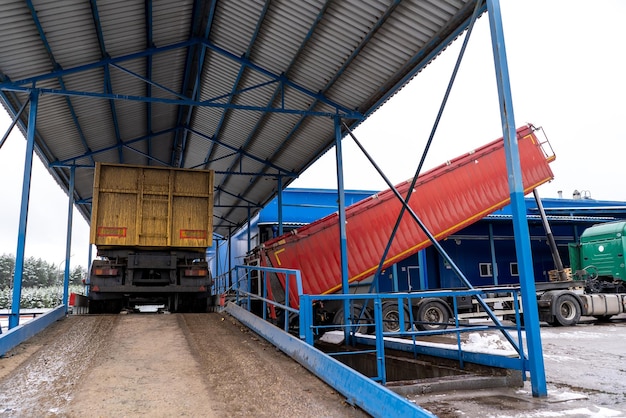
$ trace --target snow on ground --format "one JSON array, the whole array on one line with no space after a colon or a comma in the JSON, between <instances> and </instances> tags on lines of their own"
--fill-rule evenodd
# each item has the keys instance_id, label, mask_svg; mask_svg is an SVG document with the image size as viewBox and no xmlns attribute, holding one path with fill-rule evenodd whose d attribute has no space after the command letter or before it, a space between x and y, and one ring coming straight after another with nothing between
<instances>
[{"instance_id":1,"label":"snow on ground","mask_svg":"<svg viewBox=\"0 0 626 418\"><path fill-rule=\"evenodd\" d=\"M472 332L463 337L466 341L461 341L461 347L463 351L478 353L508 356L518 356L517 352L513 349L510 343L499 334ZM449 343L442 343L420 340L416 340L415 344L420 346L447 349L458 350L456 339L452 338ZM343 331L328 331L320 339L321 341L334 344L342 344L344 337ZM413 341L405 338L386 337L384 340L404 344L413 345ZM368 339L376 339L374 335L356 333L355 335L361 338Z\"/></svg>"},{"instance_id":2,"label":"snow on ground","mask_svg":"<svg viewBox=\"0 0 626 418\"><path fill-rule=\"evenodd\" d=\"M594 406L580 408L566 409L558 411L535 411L531 412L527 411L521 414L510 415L506 414L499 414L495 415L487 414L485 418L534 418L555 417L594 418L625 417L621 412L609 408Z\"/></svg>"},{"instance_id":3,"label":"snow on ground","mask_svg":"<svg viewBox=\"0 0 626 418\"><path fill-rule=\"evenodd\" d=\"M509 342L502 338L501 334L493 334L473 332L467 335L467 341L462 343L461 346L462 350L471 352L480 353L500 355L517 355L517 352L514 350Z\"/></svg>"}]
</instances>

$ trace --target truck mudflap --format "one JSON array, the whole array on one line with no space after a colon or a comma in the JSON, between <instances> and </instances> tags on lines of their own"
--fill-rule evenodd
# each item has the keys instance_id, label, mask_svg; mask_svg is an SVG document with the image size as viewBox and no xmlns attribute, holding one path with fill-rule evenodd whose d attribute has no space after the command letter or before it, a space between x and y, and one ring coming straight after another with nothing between
<instances>
[{"instance_id":1,"label":"truck mudflap","mask_svg":"<svg viewBox=\"0 0 626 418\"><path fill-rule=\"evenodd\" d=\"M583 312L583 304L580 295L568 290L555 290L543 293L540 297L538 301L539 319L554 326L571 326L577 324Z\"/></svg>"}]
</instances>

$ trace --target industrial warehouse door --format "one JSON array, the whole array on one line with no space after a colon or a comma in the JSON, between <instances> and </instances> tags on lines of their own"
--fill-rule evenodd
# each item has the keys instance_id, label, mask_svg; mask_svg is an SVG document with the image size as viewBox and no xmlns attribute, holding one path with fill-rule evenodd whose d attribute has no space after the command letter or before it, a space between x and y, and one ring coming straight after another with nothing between
<instances>
[{"instance_id":1,"label":"industrial warehouse door","mask_svg":"<svg viewBox=\"0 0 626 418\"><path fill-rule=\"evenodd\" d=\"M407 266L407 284L409 292L417 290L425 290L420 280L420 266Z\"/></svg>"}]
</instances>

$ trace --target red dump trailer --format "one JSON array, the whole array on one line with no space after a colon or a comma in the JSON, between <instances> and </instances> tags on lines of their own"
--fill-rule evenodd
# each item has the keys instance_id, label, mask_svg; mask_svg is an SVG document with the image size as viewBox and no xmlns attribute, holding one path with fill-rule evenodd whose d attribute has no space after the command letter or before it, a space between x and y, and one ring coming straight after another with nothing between
<instances>
[{"instance_id":1,"label":"red dump trailer","mask_svg":"<svg viewBox=\"0 0 626 418\"><path fill-rule=\"evenodd\" d=\"M441 240L510 203L510 196L504 146L504 142L501 138L420 175L409 203L411 207L437 240ZM254 250L249 262L263 266L301 270L304 294L328 294L340 290L342 284L340 259L338 214L334 213L324 218L266 242ZM402 205L391 190L385 190L346 208L346 224L349 282L359 281L374 275L401 209ZM535 133L537 129L529 124L516 130L525 193L554 178L549 163L555 159L553 152L546 152L547 139L541 143ZM402 221L383 266L388 267L432 244L413 219L406 213ZM271 286L272 293L283 293L285 278L278 274ZM297 307L299 303L295 283L290 286L290 306ZM395 186L401 195L406 196L411 179Z\"/></svg>"}]
</instances>

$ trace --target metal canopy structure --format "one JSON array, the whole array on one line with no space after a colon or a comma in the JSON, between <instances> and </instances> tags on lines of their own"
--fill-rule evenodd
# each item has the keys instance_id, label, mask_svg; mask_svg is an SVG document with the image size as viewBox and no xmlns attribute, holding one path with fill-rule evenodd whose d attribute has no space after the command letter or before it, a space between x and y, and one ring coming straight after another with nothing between
<instances>
[{"instance_id":1,"label":"metal canopy structure","mask_svg":"<svg viewBox=\"0 0 626 418\"><path fill-rule=\"evenodd\" d=\"M142 2L112 0L70 1L13 0L0 3L0 101L26 135L29 96L33 91L39 98L34 144L37 153L64 191L70 190L71 167L75 167L74 200L87 221L90 217L94 163L100 162L210 169L216 170L215 233L224 236L247 221L250 211L261 207L335 144L334 116L354 127L379 107L467 27L477 0L349 1L296 0L287 2L257 1L181 1L149 0Z\"/></svg>"},{"instance_id":2,"label":"metal canopy structure","mask_svg":"<svg viewBox=\"0 0 626 418\"><path fill-rule=\"evenodd\" d=\"M479 0L296 0L290 1L180 0L147 0L140 2L113 0L70 1L6 0L0 3L0 101L27 138L27 144L10 328L19 331L19 310L32 156L35 151L51 173L86 219L90 218L94 163L98 162L210 169L215 170L214 232L225 237L248 221L252 212L265 205L287 185L334 145L336 153L342 280L347 293L347 267L341 139L392 96L475 21L475 17L488 10L503 132L525 321L533 396L547 396L523 191L499 0ZM69 209L64 298L67 302L72 215ZM9 134L0 139L0 148Z\"/></svg>"}]
</instances>

